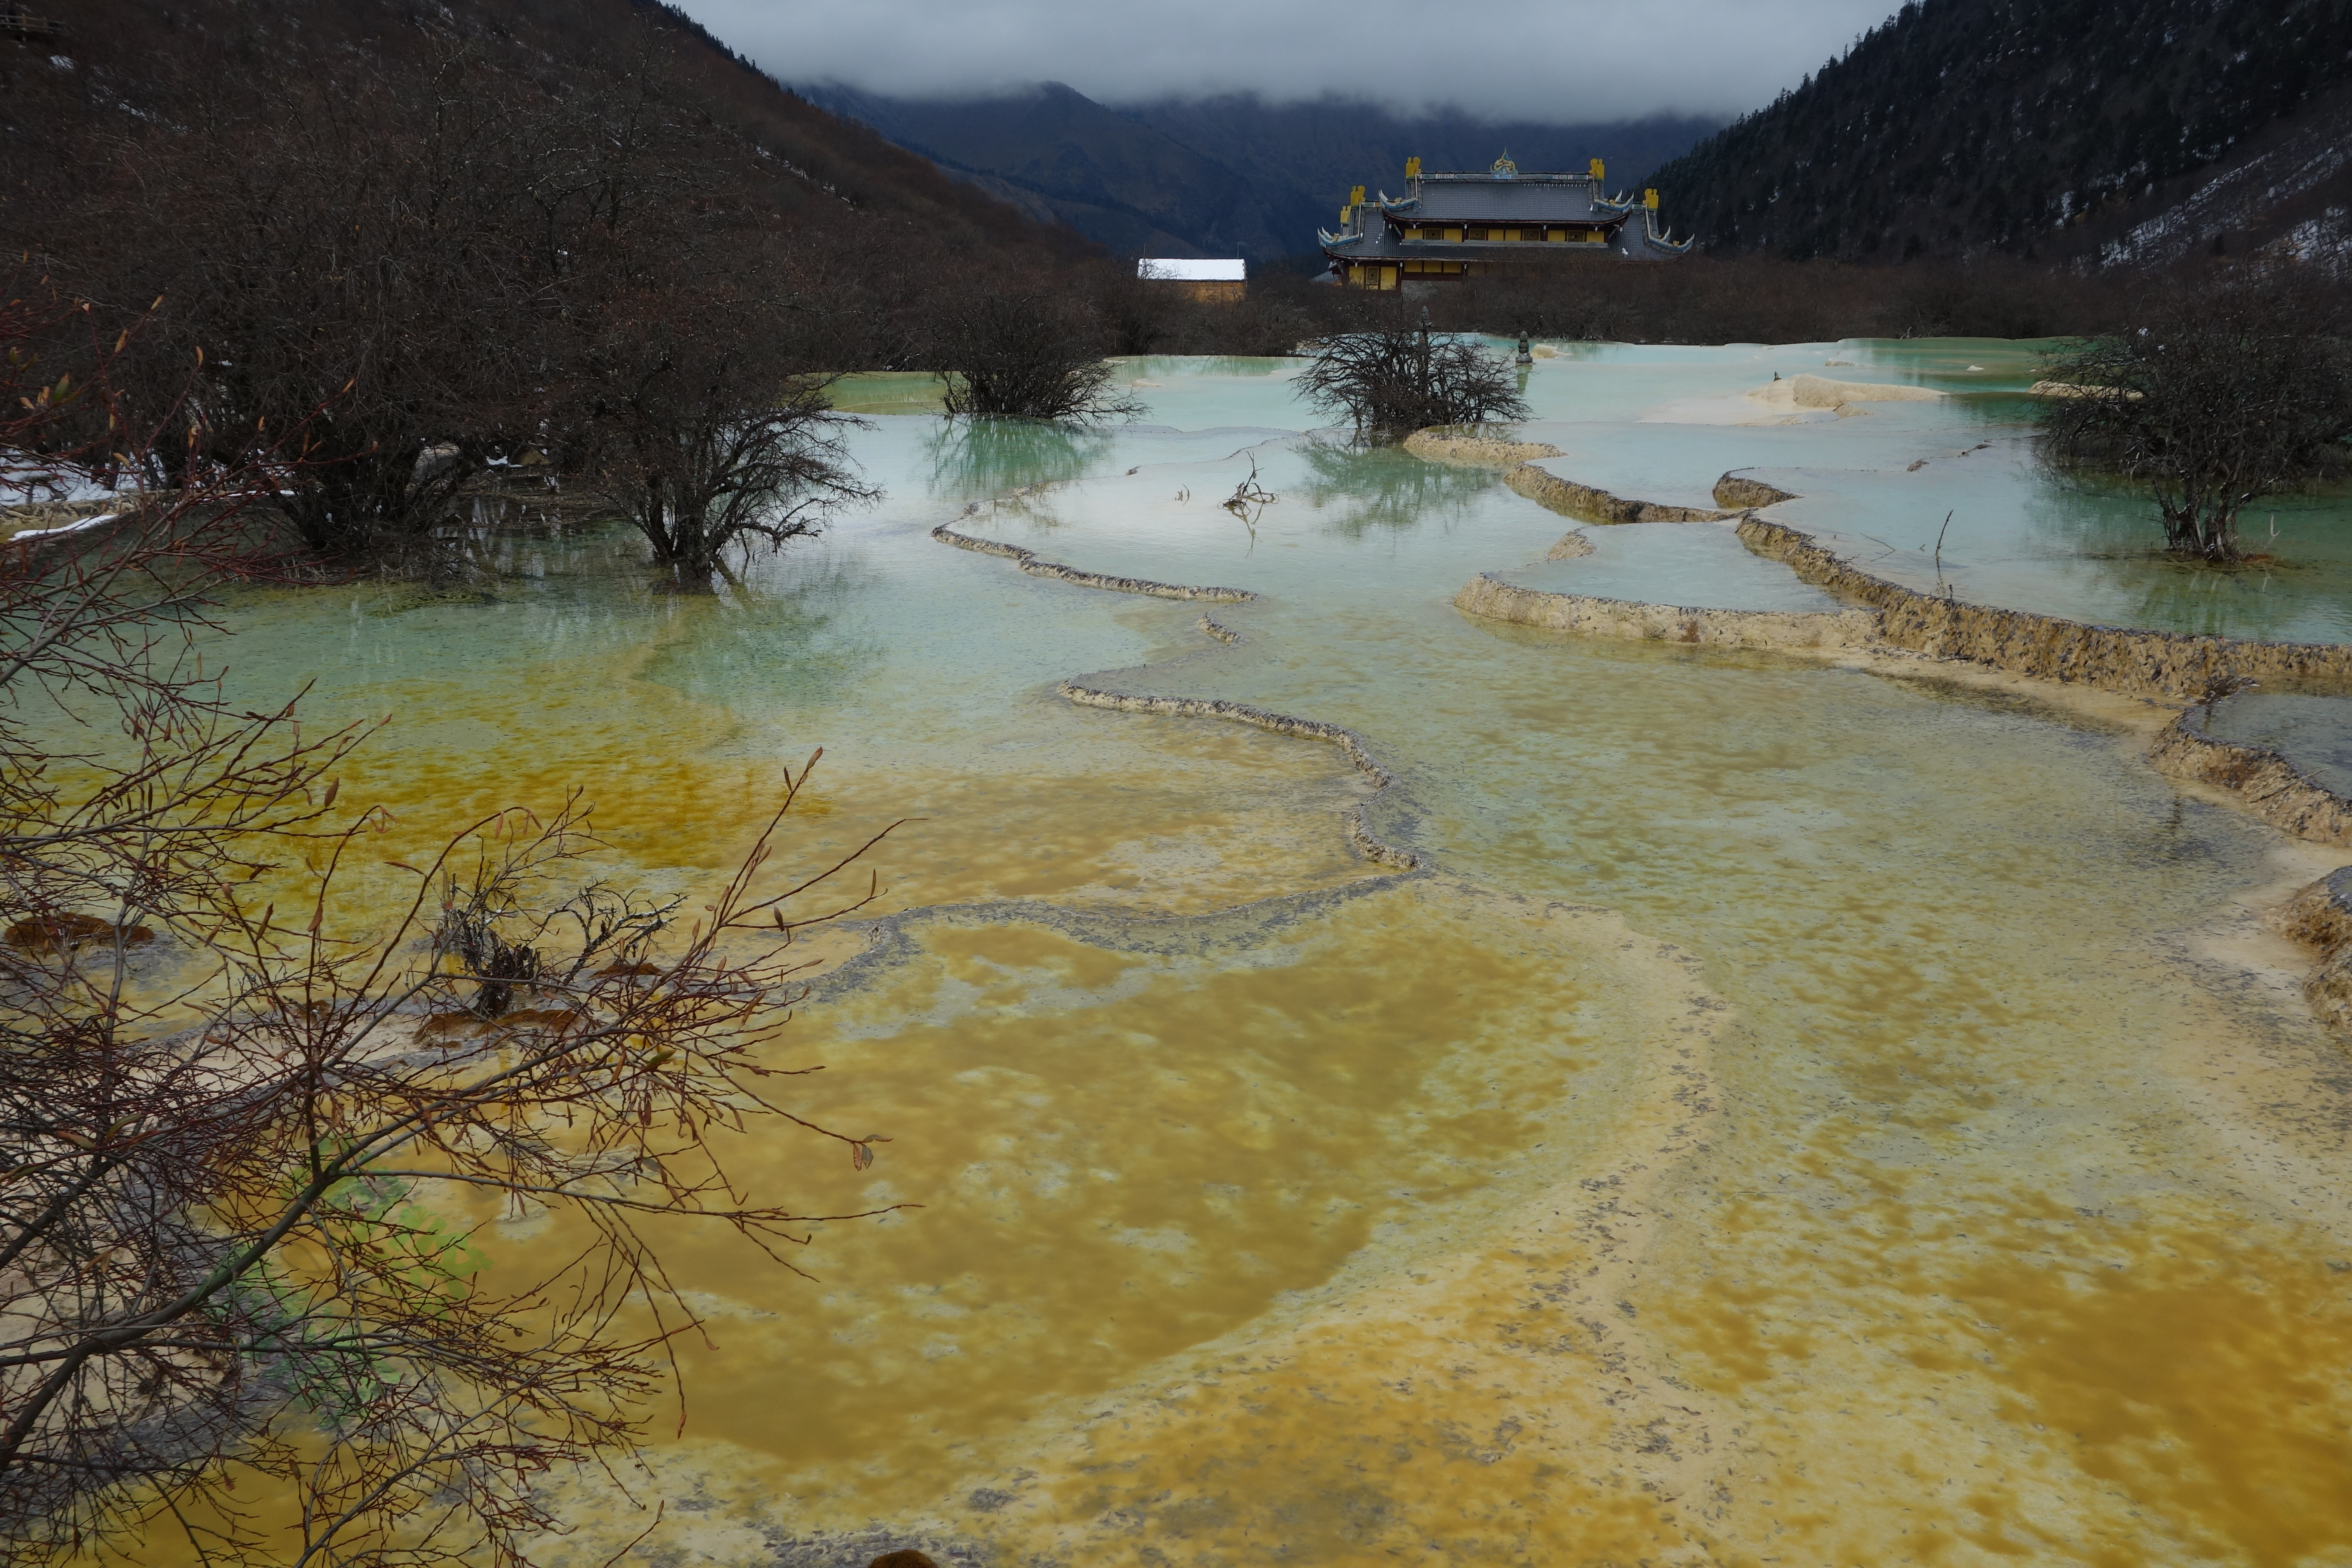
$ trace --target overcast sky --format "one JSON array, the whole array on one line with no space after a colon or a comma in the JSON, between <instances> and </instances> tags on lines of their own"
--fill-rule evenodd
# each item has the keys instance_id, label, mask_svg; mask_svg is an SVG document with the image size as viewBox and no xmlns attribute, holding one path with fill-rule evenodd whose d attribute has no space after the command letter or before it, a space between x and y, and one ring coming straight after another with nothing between
<instances>
[{"instance_id":1,"label":"overcast sky","mask_svg":"<svg viewBox=\"0 0 2352 1568\"><path fill-rule=\"evenodd\" d=\"M1735 114L1764 104L1890 14L1895 0L1486 0L1479 5L1411 0L684 0L684 8L734 47L788 83L834 79L900 97L979 96L1010 85L1054 79L1108 103L1244 89L1286 100L1338 92L1416 108L1433 103L1566 123L1674 111Z\"/></svg>"}]
</instances>

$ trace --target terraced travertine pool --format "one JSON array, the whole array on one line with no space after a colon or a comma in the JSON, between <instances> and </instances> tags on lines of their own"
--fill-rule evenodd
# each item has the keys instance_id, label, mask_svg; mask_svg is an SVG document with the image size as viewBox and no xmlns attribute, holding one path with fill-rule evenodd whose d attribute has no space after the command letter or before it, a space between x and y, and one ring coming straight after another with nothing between
<instances>
[{"instance_id":1,"label":"terraced travertine pool","mask_svg":"<svg viewBox=\"0 0 2352 1568\"><path fill-rule=\"evenodd\" d=\"M599 1474L558 1481L573 1530L546 1558L599 1564L667 1511L635 1554L654 1563L856 1564L893 1545L982 1563L2352 1563L2352 1065L2294 990L2305 955L2264 933L2257 911L2352 855L2292 841L2140 760L2157 710L1937 665L1580 639L1468 618L1449 602L1479 572L1551 590L1737 610L1828 605L1715 522L1590 529L1593 555L1547 563L1568 521L1475 469L1315 439L1280 361L1129 362L1148 422L1097 434L952 426L925 414L877 413L853 449L887 499L705 597L660 593L627 534L602 528L489 537L499 585L481 602L433 602L378 587L255 594L236 605L235 681L264 693L315 679L313 712L393 718L345 788L429 839L487 807L588 790L620 876L689 889L727 865L783 766L822 744L821 802L793 848L810 858L912 816L877 854L887 910L798 1016L787 1056L825 1067L796 1105L830 1125L891 1137L870 1171L773 1131L732 1152L767 1188L819 1213L919 1203L886 1219L820 1226L799 1279L715 1237L680 1232L669 1259L710 1325L684 1352L688 1418L625 1494ZM2056 485L2032 462L2023 430L2032 345L1969 342L1562 351L1527 378L1549 468L1614 493L1697 506L1723 471L1743 468L1800 496L1777 510L1891 580L2084 620L2292 639L2351 641L2352 509L2324 497L2281 502L2273 567L2205 579L2154 561L2131 497ZM1234 702L1351 729L1395 782L1384 789L1338 748L1238 723L1075 705L1057 686ZM1742 425L1741 392L1799 373L1930 385L1952 396ZM940 523L1091 573L1249 590L1245 603L1180 603L1044 578L931 537ZM844 386L852 407L920 407L921 387L874 377ZM1252 468L1278 500L1245 521L1217 505ZM562 1240L514 1226L485 1246L516 1267ZM1355 812L1412 870L1364 858L1347 829Z\"/></svg>"}]
</instances>

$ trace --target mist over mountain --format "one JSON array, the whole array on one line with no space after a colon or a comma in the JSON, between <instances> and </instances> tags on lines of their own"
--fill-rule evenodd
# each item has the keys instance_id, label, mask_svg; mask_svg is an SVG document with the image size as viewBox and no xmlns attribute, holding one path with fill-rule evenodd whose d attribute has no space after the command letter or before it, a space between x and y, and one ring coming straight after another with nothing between
<instances>
[{"instance_id":1,"label":"mist over mountain","mask_svg":"<svg viewBox=\"0 0 2352 1568\"><path fill-rule=\"evenodd\" d=\"M2284 0L2260 5L2193 0L1923 0L1909 5L1777 100L1659 167L1651 180L1706 250L1889 260L1997 249L2032 258L2160 261L2201 249L2306 248L2323 229L2341 240L2352 180L2352 8L2338 0Z\"/></svg>"},{"instance_id":2,"label":"mist over mountain","mask_svg":"<svg viewBox=\"0 0 2352 1568\"><path fill-rule=\"evenodd\" d=\"M1127 119L1059 83L1046 83L1013 95L963 102L892 100L829 83L798 88L812 101L934 162L940 169L1045 222L1061 222L1119 254L1275 256L1307 247L1283 241L1283 217L1244 176L1150 127Z\"/></svg>"},{"instance_id":3,"label":"mist over mountain","mask_svg":"<svg viewBox=\"0 0 2352 1568\"><path fill-rule=\"evenodd\" d=\"M1522 168L1581 168L1599 156L1623 180L1688 148L1720 122L1689 115L1579 125L1482 120L1461 110L1399 117L1374 103L1334 98L1302 103L1271 103L1248 93L1108 107L1056 82L984 98L929 100L885 97L834 82L797 87L802 95L1036 216L1063 222L1118 254L1241 256L1261 263L1313 253L1317 226L1328 226L1351 186L1402 188L1403 160L1418 154L1429 168L1485 168L1506 148Z\"/></svg>"},{"instance_id":4,"label":"mist over mountain","mask_svg":"<svg viewBox=\"0 0 2352 1568\"><path fill-rule=\"evenodd\" d=\"M1485 119L1458 109L1402 117L1371 101L1334 98L1298 103L1272 103L1248 94L1186 100L1170 99L1126 107L1118 111L1237 170L1263 189L1287 188L1307 201L1307 209L1293 221L1329 225L1347 192L1356 184L1401 195L1404 160L1418 155L1429 170L1485 169L1506 150L1523 170L1584 170L1591 158L1604 159L1612 180L1630 188L1641 173L1680 153L1721 126L1718 117L1683 115L1565 123Z\"/></svg>"},{"instance_id":5,"label":"mist over mountain","mask_svg":"<svg viewBox=\"0 0 2352 1568\"><path fill-rule=\"evenodd\" d=\"M1370 100L1407 119L1454 106L1500 121L1617 122L1664 112L1726 118L1757 106L1885 16L1895 0L1488 0L1461 17L1433 13L1423 0L1354 0L1341 12L1318 5L1244 0L1191 0L1184 5L1103 5L1100 0L989 0L984 5L936 0L858 0L857 5L779 5L772 0L684 0L685 8L753 62L792 82L842 81L865 91L924 101L998 98L1040 81L1068 81L1098 102L1119 106L1244 92L1286 104L1334 97Z\"/></svg>"}]
</instances>

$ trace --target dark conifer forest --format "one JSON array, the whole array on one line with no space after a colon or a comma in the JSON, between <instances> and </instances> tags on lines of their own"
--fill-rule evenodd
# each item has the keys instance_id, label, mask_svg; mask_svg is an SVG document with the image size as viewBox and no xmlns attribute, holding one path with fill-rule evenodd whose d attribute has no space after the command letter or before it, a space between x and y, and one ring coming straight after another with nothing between
<instances>
[{"instance_id":1,"label":"dark conifer forest","mask_svg":"<svg viewBox=\"0 0 2352 1568\"><path fill-rule=\"evenodd\" d=\"M2352 75L2352 6L2340 0L1915 0L1797 87L1654 172L1680 229L1696 232L1709 252L1895 260L2000 250L2035 259L2094 252L2300 123L2340 115L2339 90ZM2210 226L2187 243L2231 245L2223 226ZM2270 183L2273 200L2305 195ZM2341 153L2314 174L2336 176Z\"/></svg>"}]
</instances>

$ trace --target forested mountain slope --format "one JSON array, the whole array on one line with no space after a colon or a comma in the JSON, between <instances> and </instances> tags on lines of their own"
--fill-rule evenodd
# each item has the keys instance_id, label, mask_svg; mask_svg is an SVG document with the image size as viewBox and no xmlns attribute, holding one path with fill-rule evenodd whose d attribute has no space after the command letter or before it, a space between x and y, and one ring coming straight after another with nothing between
<instances>
[{"instance_id":1,"label":"forested mountain slope","mask_svg":"<svg viewBox=\"0 0 2352 1568\"><path fill-rule=\"evenodd\" d=\"M1269 256L1311 247L1313 235L1286 234L1283 215L1244 176L1147 125L1119 115L1061 83L1043 83L1015 93L972 100L900 100L828 83L801 89L814 100L1040 217L1063 221L1119 254Z\"/></svg>"},{"instance_id":2,"label":"forested mountain slope","mask_svg":"<svg viewBox=\"0 0 2352 1568\"><path fill-rule=\"evenodd\" d=\"M2044 258L2107 249L2298 127L2334 117L2334 89L2352 79L2352 3L2332 0L1922 0L1903 9L1802 84L1655 171L1670 211L1712 252L1890 258L1996 248ZM2320 199L2345 160L2315 145L2297 162L2304 174L2231 207L2242 242L2271 237L2284 220L2263 193L2282 203ZM2160 249L2230 244L2223 223L2168 226Z\"/></svg>"},{"instance_id":3,"label":"forested mountain slope","mask_svg":"<svg viewBox=\"0 0 2352 1568\"><path fill-rule=\"evenodd\" d=\"M824 224L852 214L940 239L1046 258L1085 254L1093 248L1071 230L1047 226L944 175L932 163L785 90L672 7L649 0L448 0L426 9L390 0L178 0L162 8L138 0L86 0L64 9L68 30L62 39L0 37L0 132L8 138L10 168L0 183L0 226L19 248L86 173L93 138L174 111L204 95L207 79L225 75L331 78L363 70L429 97L434 75L455 59L515 83L515 92L602 93L648 61L759 153L773 174L755 195L786 221Z\"/></svg>"}]
</instances>

